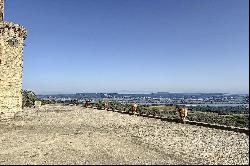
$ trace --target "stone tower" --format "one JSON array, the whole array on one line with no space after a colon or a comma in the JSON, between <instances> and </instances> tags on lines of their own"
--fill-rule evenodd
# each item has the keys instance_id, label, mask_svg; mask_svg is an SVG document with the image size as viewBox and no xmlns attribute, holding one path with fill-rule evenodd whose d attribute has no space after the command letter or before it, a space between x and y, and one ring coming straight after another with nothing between
<instances>
[{"instance_id":1,"label":"stone tower","mask_svg":"<svg viewBox=\"0 0 250 166\"><path fill-rule=\"evenodd\" d=\"M22 26L18 24L12 22L8 22L4 21L4 0L0 0L0 119L5 118L9 118L14 117L15 113L22 110L22 92L21 94L22 86L22 82L23 60L23 55L24 41L27 35L26 29Z\"/></svg>"}]
</instances>

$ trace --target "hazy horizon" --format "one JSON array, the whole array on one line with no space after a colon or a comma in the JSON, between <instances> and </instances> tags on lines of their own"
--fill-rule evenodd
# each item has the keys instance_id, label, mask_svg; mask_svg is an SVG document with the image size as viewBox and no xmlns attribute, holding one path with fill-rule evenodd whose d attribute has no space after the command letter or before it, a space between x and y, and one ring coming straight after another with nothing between
<instances>
[{"instance_id":1,"label":"hazy horizon","mask_svg":"<svg viewBox=\"0 0 250 166\"><path fill-rule=\"evenodd\" d=\"M28 29L28 36L25 42L24 57L23 89L31 90L38 94L51 94L58 93L63 94L81 92L101 92L108 93L127 92L131 93L164 91L168 92L197 93L201 92L210 93L232 93L249 94L249 0L243 0L109 0L76 0L72 1L66 0L42 0L38 1L30 0L5 1L5 20L19 23Z\"/></svg>"},{"instance_id":2,"label":"hazy horizon","mask_svg":"<svg viewBox=\"0 0 250 166\"><path fill-rule=\"evenodd\" d=\"M38 93L35 95L60 95L69 94L84 93L105 93L103 94L107 93L111 93L126 94L144 94L159 93L157 92L151 92L135 91L120 91L118 92L83 92L67 93L59 93L61 92L57 93L56 92L54 93ZM217 93L232 94L245 95L249 95L249 93L236 93L220 92L181 92L175 91L177 92L167 92L170 93L184 93L191 94L202 93L206 94L213 93Z\"/></svg>"}]
</instances>

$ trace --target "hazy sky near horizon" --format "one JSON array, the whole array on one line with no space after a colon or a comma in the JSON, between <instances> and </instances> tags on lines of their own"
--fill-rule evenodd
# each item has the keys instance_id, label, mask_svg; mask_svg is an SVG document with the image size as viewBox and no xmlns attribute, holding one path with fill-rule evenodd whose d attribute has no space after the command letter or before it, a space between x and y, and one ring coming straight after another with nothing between
<instances>
[{"instance_id":1,"label":"hazy sky near horizon","mask_svg":"<svg viewBox=\"0 0 250 166\"><path fill-rule=\"evenodd\" d=\"M23 0L19 1L7 0L5 4L5 20L19 23L28 29L28 35L24 52L23 88L34 91L39 94L89 92L154 92L158 91L179 92L212 92L249 93L249 0Z\"/></svg>"}]
</instances>

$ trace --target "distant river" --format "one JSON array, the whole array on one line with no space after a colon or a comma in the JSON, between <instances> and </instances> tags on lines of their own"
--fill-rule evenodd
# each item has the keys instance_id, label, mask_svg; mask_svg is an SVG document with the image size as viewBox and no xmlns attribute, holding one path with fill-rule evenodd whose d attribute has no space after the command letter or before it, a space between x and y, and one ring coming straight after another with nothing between
<instances>
[{"instance_id":1,"label":"distant river","mask_svg":"<svg viewBox=\"0 0 250 166\"><path fill-rule=\"evenodd\" d=\"M218 107L229 106L233 107L240 106L244 106L249 107L249 104L181 104L179 105L192 106L212 106L210 107L214 106ZM158 105L163 105L166 103L140 103L138 104L147 105L153 105L151 104ZM167 102L166 104L168 104Z\"/></svg>"}]
</instances>

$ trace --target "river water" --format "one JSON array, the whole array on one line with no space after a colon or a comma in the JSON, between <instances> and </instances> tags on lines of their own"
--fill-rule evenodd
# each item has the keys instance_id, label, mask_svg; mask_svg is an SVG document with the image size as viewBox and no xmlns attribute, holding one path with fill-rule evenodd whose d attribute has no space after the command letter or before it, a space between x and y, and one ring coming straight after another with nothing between
<instances>
[{"instance_id":1,"label":"river water","mask_svg":"<svg viewBox=\"0 0 250 166\"><path fill-rule=\"evenodd\" d=\"M193 106L209 106L213 107L211 106L218 107L229 106L233 107L240 106L244 106L249 108L249 104L180 104L178 105ZM146 105L164 105L169 103L139 103L137 104Z\"/></svg>"}]
</instances>

